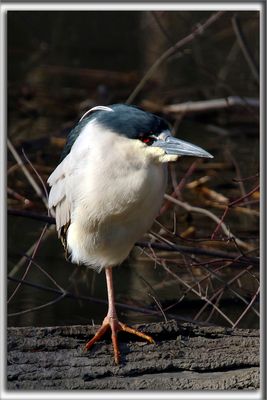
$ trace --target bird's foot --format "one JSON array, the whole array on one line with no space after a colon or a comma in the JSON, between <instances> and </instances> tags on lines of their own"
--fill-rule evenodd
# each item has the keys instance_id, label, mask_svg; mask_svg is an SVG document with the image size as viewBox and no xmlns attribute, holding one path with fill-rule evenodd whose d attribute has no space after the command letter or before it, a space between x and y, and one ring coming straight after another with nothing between
<instances>
[{"instance_id":1,"label":"bird's foot","mask_svg":"<svg viewBox=\"0 0 267 400\"><path fill-rule=\"evenodd\" d=\"M130 333L144 339L153 345L155 343L153 338L143 333L120 322L116 317L112 317L107 315L103 321L102 325L95 335L91 340L86 343L84 350L85 351L89 350L93 345L96 341L100 340L105 333L110 327L111 331L111 335L114 353L115 363L119 365L120 359L120 350L119 352L117 333L120 331L122 331Z\"/></svg>"}]
</instances>

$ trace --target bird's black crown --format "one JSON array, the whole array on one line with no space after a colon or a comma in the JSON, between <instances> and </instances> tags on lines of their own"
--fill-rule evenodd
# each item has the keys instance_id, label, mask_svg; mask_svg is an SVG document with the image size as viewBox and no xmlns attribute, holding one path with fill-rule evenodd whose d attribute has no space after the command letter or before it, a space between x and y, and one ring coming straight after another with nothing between
<instances>
[{"instance_id":1,"label":"bird's black crown","mask_svg":"<svg viewBox=\"0 0 267 400\"><path fill-rule=\"evenodd\" d=\"M139 139L144 141L147 138L152 135L156 136L165 130L169 129L168 123L163 119L154 114L145 111L138 107L121 104L117 104L109 106L114 112L106 112L100 111L97 117L98 122L107 128L117 133L127 137L131 139Z\"/></svg>"},{"instance_id":2,"label":"bird's black crown","mask_svg":"<svg viewBox=\"0 0 267 400\"><path fill-rule=\"evenodd\" d=\"M72 146L82 130L91 120L96 119L97 122L104 127L116 133L124 136L130 139L139 139L148 145L152 144L156 137L162 132L169 129L168 123L162 118L152 113L147 112L136 106L132 106L123 104L115 104L107 107L114 111L99 110L97 109L83 118L72 130L68 136L66 144L62 156L63 160L70 151Z\"/></svg>"}]
</instances>

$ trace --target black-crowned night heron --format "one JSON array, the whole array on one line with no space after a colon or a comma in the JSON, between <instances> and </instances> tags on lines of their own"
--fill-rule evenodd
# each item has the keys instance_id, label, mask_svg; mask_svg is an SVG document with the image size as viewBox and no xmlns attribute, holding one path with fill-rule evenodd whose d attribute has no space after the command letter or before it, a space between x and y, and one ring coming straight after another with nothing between
<instances>
[{"instance_id":1,"label":"black-crowned night heron","mask_svg":"<svg viewBox=\"0 0 267 400\"><path fill-rule=\"evenodd\" d=\"M115 362L119 363L120 356L117 337L117 331L125 331L136 335L153 344L152 338L120 322L116 314L112 276L112 269L126 259L135 243L151 226L160 209L166 187L167 175L166 162L175 161L180 156L212 157L209 153L196 146L173 137L167 122L162 118L133 106L116 104L107 107L103 106L94 107L85 114L73 130L69 134L60 163L48 179L51 190L49 196L49 206L55 213L57 231L73 263L83 264L97 271L105 270L108 296L108 312L95 336L85 346L87 350L111 328Z\"/></svg>"}]
</instances>

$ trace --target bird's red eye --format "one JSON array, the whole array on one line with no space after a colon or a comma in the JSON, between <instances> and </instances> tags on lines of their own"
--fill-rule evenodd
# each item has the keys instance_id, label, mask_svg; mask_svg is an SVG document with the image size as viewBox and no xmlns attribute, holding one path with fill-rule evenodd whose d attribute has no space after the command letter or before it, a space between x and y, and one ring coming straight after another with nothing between
<instances>
[{"instance_id":1,"label":"bird's red eye","mask_svg":"<svg viewBox=\"0 0 267 400\"><path fill-rule=\"evenodd\" d=\"M146 144L151 142L151 138L146 138L142 140L145 144L146 142Z\"/></svg>"},{"instance_id":2,"label":"bird's red eye","mask_svg":"<svg viewBox=\"0 0 267 400\"><path fill-rule=\"evenodd\" d=\"M154 132L150 131L145 133L140 133L139 138L141 141L147 145L152 145L156 138L153 134L153 133Z\"/></svg>"}]
</instances>

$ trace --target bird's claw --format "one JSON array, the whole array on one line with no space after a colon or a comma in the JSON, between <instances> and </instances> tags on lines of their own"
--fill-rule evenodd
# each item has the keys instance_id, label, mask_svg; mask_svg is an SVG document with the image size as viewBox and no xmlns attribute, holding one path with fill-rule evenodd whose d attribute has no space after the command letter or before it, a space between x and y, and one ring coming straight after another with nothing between
<instances>
[{"instance_id":1,"label":"bird's claw","mask_svg":"<svg viewBox=\"0 0 267 400\"><path fill-rule=\"evenodd\" d=\"M111 329L111 337L113 346L115 363L118 364L120 363L120 353L118 343L117 333L120 331L124 331L137 336L144 339L153 345L155 342L152 337L141 332L122 323L115 317L111 317L107 315L103 321L101 326L96 333L93 338L86 343L84 350L85 351L89 350L93 346L95 342L101 339L109 328Z\"/></svg>"}]
</instances>

